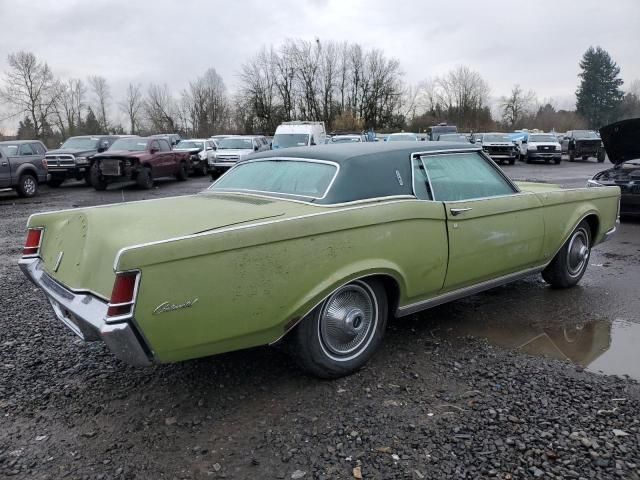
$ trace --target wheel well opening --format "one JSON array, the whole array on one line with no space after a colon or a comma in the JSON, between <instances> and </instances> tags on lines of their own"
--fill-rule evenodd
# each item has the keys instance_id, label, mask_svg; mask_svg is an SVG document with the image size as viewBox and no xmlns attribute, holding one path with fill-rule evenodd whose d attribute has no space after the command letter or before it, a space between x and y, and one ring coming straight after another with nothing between
<instances>
[{"instance_id":1,"label":"wheel well opening","mask_svg":"<svg viewBox=\"0 0 640 480\"><path fill-rule=\"evenodd\" d=\"M381 282L384 288L387 295L388 304L389 312L389 318L393 318L395 314L398 305L400 294L400 289L398 284L396 280L392 277L388 275L374 275L366 278L371 279L375 279Z\"/></svg>"},{"instance_id":2,"label":"wheel well opening","mask_svg":"<svg viewBox=\"0 0 640 480\"><path fill-rule=\"evenodd\" d=\"M597 236L599 229L599 220L597 216L595 215L590 215L585 218L590 228L592 242Z\"/></svg>"}]
</instances>

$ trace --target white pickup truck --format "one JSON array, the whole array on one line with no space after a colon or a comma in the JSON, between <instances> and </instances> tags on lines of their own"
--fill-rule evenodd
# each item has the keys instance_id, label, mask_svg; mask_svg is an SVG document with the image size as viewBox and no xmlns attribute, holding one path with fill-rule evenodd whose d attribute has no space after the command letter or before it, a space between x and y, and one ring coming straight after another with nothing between
<instances>
[{"instance_id":1,"label":"white pickup truck","mask_svg":"<svg viewBox=\"0 0 640 480\"><path fill-rule=\"evenodd\" d=\"M537 133L535 134L530 134L518 142L520 150L520 159L526 161L526 163L531 163L535 161L543 161L548 164L552 161L556 164L560 164L562 159L562 153L561 146L554 134Z\"/></svg>"}]
</instances>

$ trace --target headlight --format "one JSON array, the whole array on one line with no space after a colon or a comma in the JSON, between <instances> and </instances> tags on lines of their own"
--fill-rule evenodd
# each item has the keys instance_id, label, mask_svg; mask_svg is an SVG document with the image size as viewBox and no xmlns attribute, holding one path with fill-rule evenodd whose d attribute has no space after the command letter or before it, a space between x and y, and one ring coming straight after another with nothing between
<instances>
[{"instance_id":1,"label":"headlight","mask_svg":"<svg viewBox=\"0 0 640 480\"><path fill-rule=\"evenodd\" d=\"M561 146L557 145L555 147L555 151L561 151Z\"/></svg>"},{"instance_id":2,"label":"headlight","mask_svg":"<svg viewBox=\"0 0 640 480\"><path fill-rule=\"evenodd\" d=\"M83 164L87 163L87 158L82 156L77 156L79 157L75 157L76 161L76 163Z\"/></svg>"}]
</instances>

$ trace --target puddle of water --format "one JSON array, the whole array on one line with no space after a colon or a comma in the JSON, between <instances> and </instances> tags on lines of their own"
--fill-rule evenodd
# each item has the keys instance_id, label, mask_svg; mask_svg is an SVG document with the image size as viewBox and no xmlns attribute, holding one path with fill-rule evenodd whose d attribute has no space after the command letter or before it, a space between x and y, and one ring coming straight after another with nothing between
<instances>
[{"instance_id":1,"label":"puddle of water","mask_svg":"<svg viewBox=\"0 0 640 480\"><path fill-rule=\"evenodd\" d=\"M489 322L475 321L464 318L459 321L447 322L445 335L458 337L469 336L483 338L492 344L503 348L514 349L532 355L538 355L572 362L590 371L608 374L625 375L640 381L640 324L617 318L613 322L603 321L593 321L577 325L557 325L551 326L529 325L517 322L496 325Z\"/></svg>"}]
</instances>

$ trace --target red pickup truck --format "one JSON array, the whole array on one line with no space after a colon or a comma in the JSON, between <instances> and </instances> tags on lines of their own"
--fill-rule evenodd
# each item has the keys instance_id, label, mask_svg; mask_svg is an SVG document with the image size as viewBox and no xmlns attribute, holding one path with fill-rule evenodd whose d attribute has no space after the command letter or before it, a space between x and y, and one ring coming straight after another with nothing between
<instances>
[{"instance_id":1,"label":"red pickup truck","mask_svg":"<svg viewBox=\"0 0 640 480\"><path fill-rule=\"evenodd\" d=\"M149 189L153 187L154 180L160 177L168 177L173 176L182 181L187 179L189 157L188 153L173 151L168 141L163 138L128 137L116 140L106 152L92 156L91 160L90 175L91 183L96 190L105 190L110 183L133 180L142 188Z\"/></svg>"}]
</instances>

